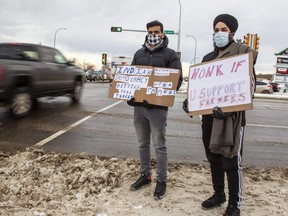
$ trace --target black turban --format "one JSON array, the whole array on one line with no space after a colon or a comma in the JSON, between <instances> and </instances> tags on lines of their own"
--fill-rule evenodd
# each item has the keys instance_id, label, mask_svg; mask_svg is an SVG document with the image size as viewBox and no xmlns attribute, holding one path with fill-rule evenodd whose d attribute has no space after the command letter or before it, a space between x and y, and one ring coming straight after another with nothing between
<instances>
[{"instance_id":1,"label":"black turban","mask_svg":"<svg viewBox=\"0 0 288 216\"><path fill-rule=\"evenodd\" d=\"M221 14L217 16L214 20L213 24L213 28L215 28L215 27L218 22L222 22L226 24L229 29L230 29L231 33L235 33L237 31L238 27L238 23L237 19L233 16L228 14Z\"/></svg>"}]
</instances>

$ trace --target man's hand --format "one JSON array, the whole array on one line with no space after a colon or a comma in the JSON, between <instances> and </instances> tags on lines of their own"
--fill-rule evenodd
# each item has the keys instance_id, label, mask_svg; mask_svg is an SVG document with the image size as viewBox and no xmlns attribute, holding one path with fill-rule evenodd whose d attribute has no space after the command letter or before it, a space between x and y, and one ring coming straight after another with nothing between
<instances>
[{"instance_id":1,"label":"man's hand","mask_svg":"<svg viewBox=\"0 0 288 216\"><path fill-rule=\"evenodd\" d=\"M135 98L133 96L131 99L127 101L127 104L131 106L135 106Z\"/></svg>"},{"instance_id":2,"label":"man's hand","mask_svg":"<svg viewBox=\"0 0 288 216\"><path fill-rule=\"evenodd\" d=\"M183 110L187 113L189 113L188 106L188 101L186 98L183 102L182 107Z\"/></svg>"},{"instance_id":3,"label":"man's hand","mask_svg":"<svg viewBox=\"0 0 288 216\"><path fill-rule=\"evenodd\" d=\"M189 113L188 106L188 101L186 98L183 102L182 107L183 110L187 113ZM190 118L193 118L193 116L190 116Z\"/></svg>"}]
</instances>

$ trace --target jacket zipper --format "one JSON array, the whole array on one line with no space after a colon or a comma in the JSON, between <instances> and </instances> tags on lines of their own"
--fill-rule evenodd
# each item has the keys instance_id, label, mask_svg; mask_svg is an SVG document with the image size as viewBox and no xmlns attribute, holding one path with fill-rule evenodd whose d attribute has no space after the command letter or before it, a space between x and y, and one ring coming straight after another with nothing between
<instances>
[{"instance_id":1,"label":"jacket zipper","mask_svg":"<svg viewBox=\"0 0 288 216\"><path fill-rule=\"evenodd\" d=\"M152 53L151 55L150 53L149 61L148 65L151 66Z\"/></svg>"}]
</instances>

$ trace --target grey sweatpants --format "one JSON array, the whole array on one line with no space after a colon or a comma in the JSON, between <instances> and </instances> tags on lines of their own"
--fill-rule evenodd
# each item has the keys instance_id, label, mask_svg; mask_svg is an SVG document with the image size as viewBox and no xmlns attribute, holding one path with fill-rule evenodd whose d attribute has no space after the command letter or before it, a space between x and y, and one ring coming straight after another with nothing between
<instances>
[{"instance_id":1,"label":"grey sweatpants","mask_svg":"<svg viewBox=\"0 0 288 216\"><path fill-rule=\"evenodd\" d=\"M168 165L167 154L166 140L165 136L167 123L167 115L168 111L161 109L156 108L150 109L140 106L135 106L134 109L134 124L137 136L138 136L139 147L140 159L140 172L143 173L151 174L151 166L150 143L150 135L152 138L152 142L155 149L157 165L157 180L161 182L167 181L167 169Z\"/></svg>"}]
</instances>

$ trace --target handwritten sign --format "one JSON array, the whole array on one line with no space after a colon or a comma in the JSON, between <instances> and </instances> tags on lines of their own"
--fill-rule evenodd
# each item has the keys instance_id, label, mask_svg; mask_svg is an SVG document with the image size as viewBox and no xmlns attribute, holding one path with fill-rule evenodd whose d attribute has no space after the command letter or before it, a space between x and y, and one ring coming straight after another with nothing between
<instances>
[{"instance_id":1,"label":"handwritten sign","mask_svg":"<svg viewBox=\"0 0 288 216\"><path fill-rule=\"evenodd\" d=\"M188 105L189 115L210 114L215 106L221 107L224 112L230 112L244 110L253 109L252 98L252 82L253 66L252 53L246 53L227 58L222 58L222 59L191 66L189 69L188 94Z\"/></svg>"},{"instance_id":2,"label":"handwritten sign","mask_svg":"<svg viewBox=\"0 0 288 216\"><path fill-rule=\"evenodd\" d=\"M143 102L143 100L147 100L151 104L163 106L173 106L174 100L176 94L176 90L180 74L180 70L169 68L164 68L144 66L118 66L116 70L115 76L110 88L108 97L111 98L123 100L130 100L133 96L136 102Z\"/></svg>"}]
</instances>

